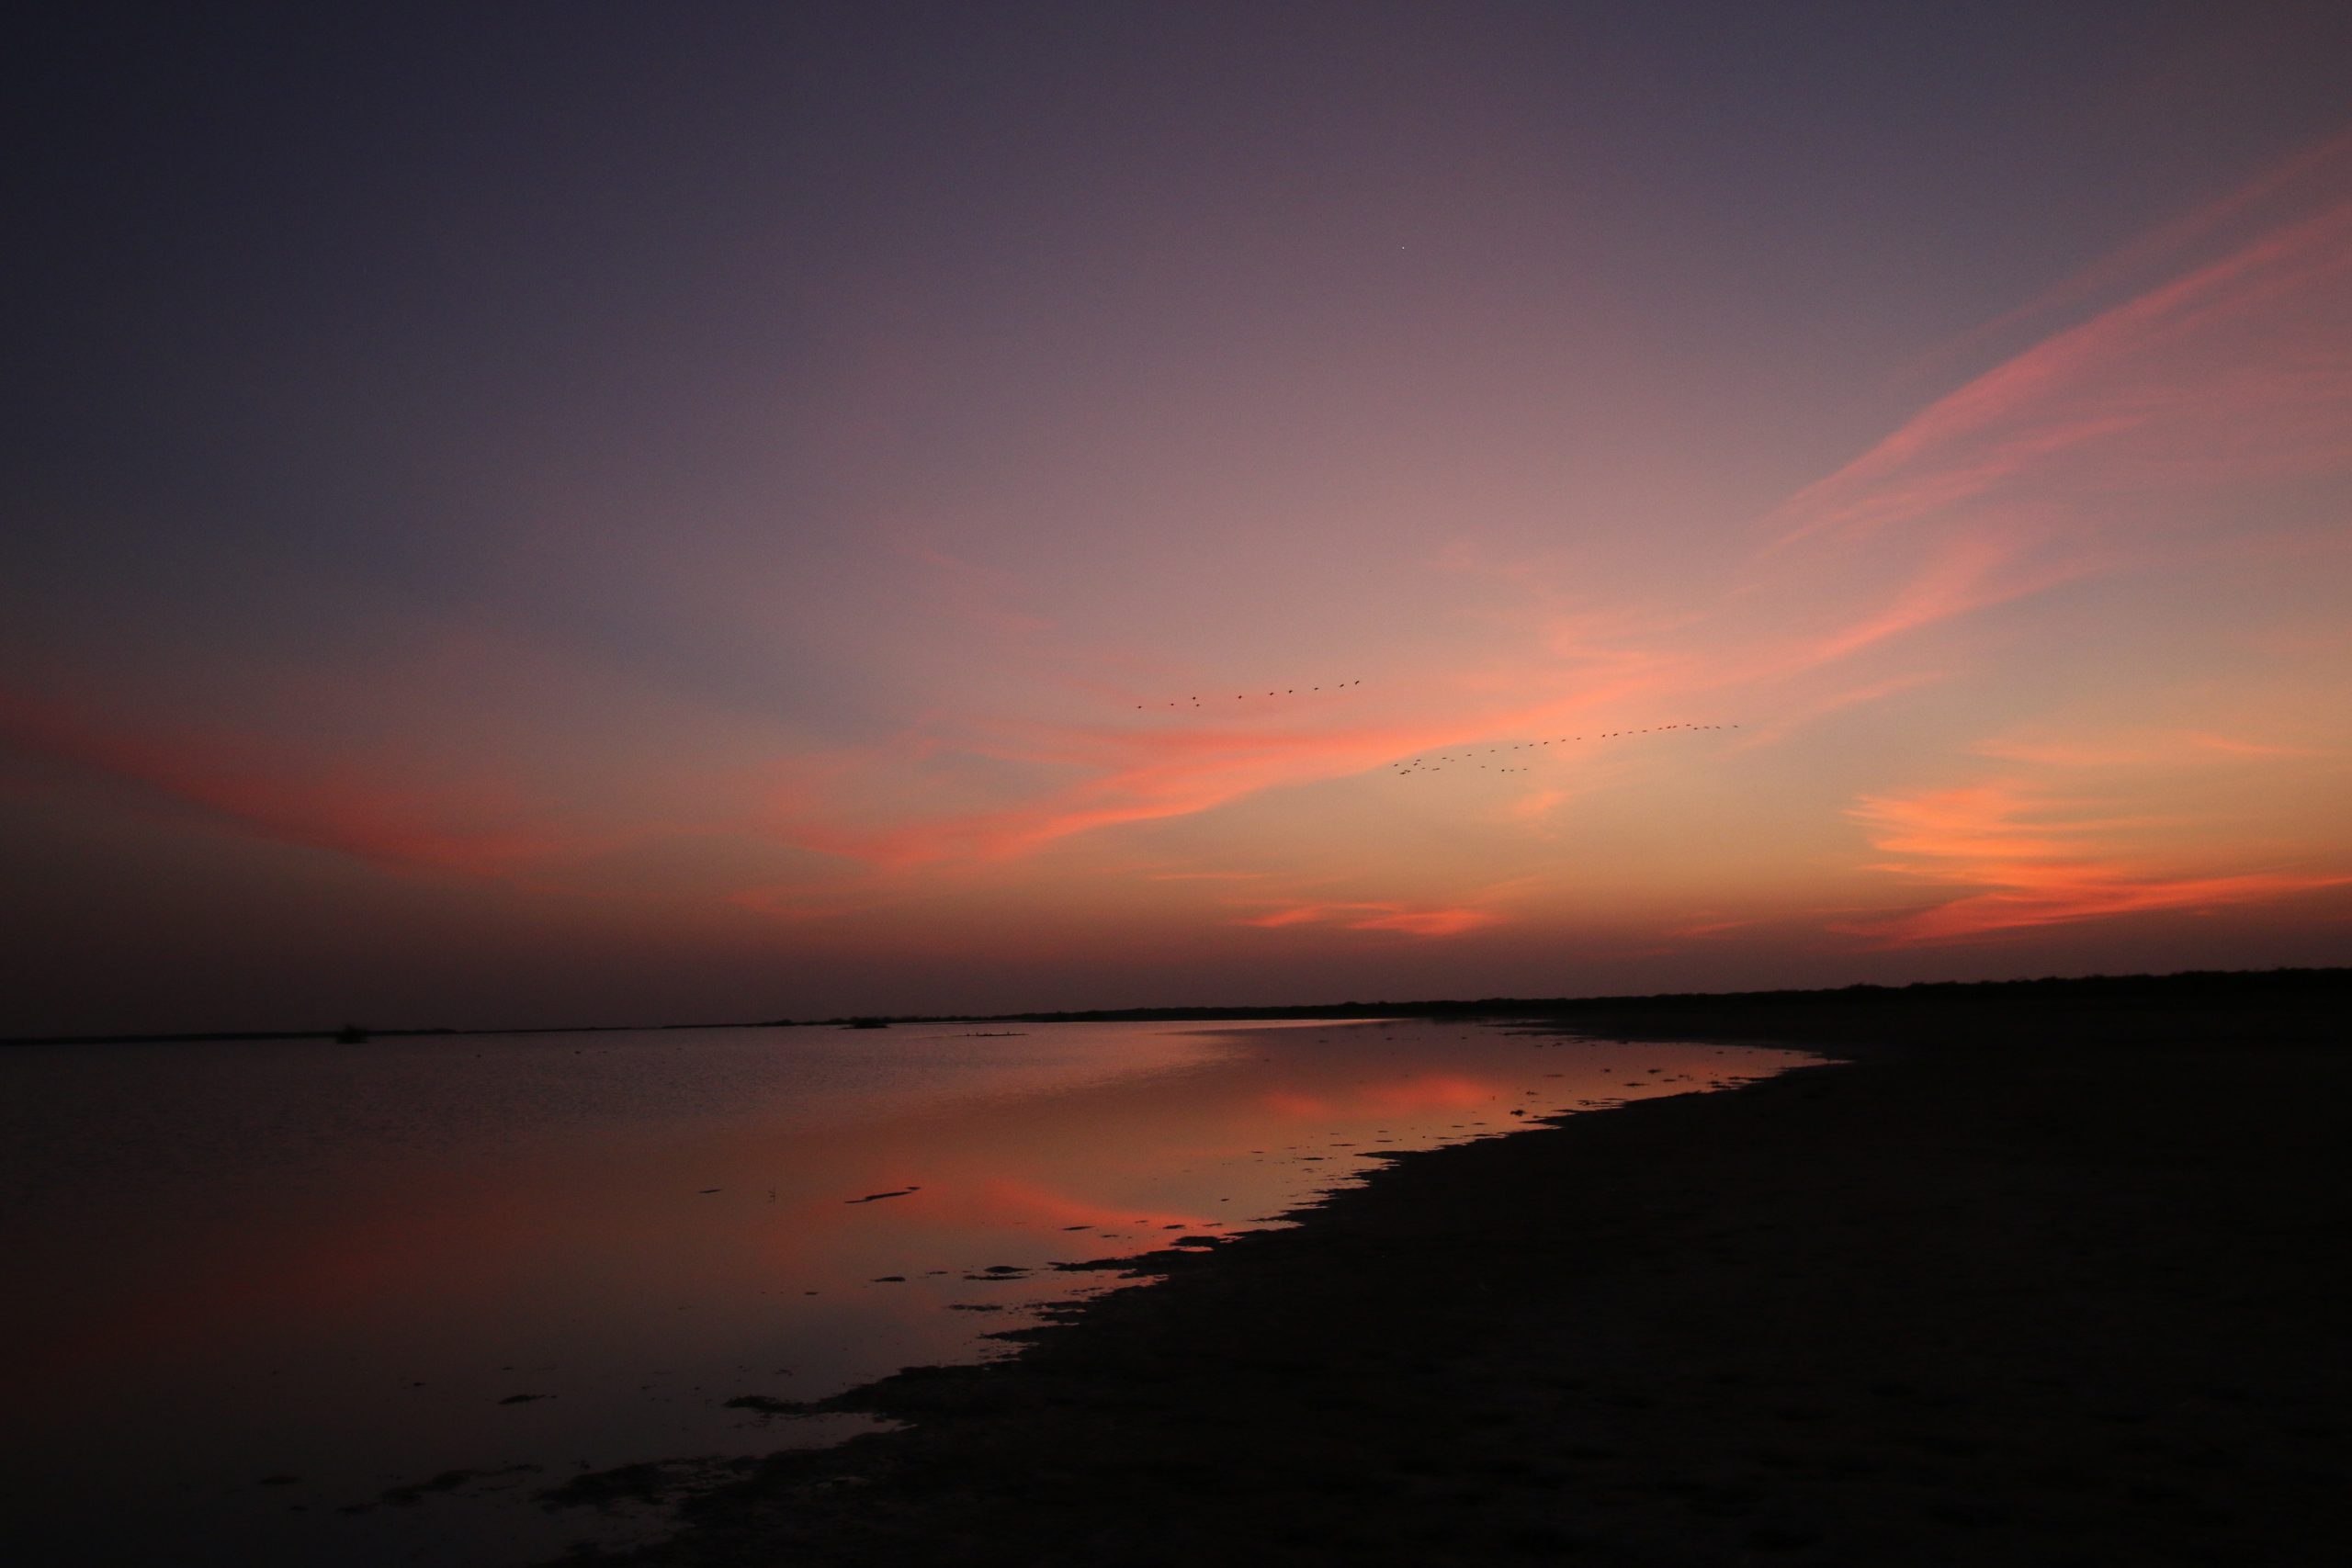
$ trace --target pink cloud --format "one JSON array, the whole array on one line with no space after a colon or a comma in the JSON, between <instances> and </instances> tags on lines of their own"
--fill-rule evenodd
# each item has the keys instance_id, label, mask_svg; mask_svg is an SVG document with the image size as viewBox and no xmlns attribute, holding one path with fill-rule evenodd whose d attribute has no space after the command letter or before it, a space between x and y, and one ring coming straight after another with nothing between
<instances>
[{"instance_id":1,"label":"pink cloud","mask_svg":"<svg viewBox=\"0 0 2352 1568\"><path fill-rule=\"evenodd\" d=\"M1566 595L1548 564L1480 570L1530 597L1520 647L1493 647L1413 693L1357 709L1304 705L1262 722L1192 711L1136 716L1135 727L975 719L932 724L895 744L842 756L763 821L787 841L888 871L1010 861L1087 834L1198 815L1283 789L1368 773L1406 758L1519 738L1655 728L1641 718L1741 717L1746 746L1780 740L1811 719L1958 672L1849 675L1837 690L1824 673L1881 656L1902 640L2061 587L2178 553L2162 533L2211 529L2211 508L2176 506L2174 497L2230 479L2308 472L2352 460L2352 380L2341 313L2328 309L2352 270L2352 203L2337 195L2038 344L1915 413L1869 450L1778 506L1744 583L1712 607ZM2042 310L2089 298L2212 236L2345 163L2338 139L2281 175L2143 243ZM1379 905L1349 917L1362 927L1446 935L1487 921L1476 899L1460 899L1452 912ZM1530 774L1528 793L1487 819L1532 834L1588 781ZM951 777L958 760L989 762L985 807ZM944 574L978 576L990 595L1011 591L1002 579L926 551L921 558ZM1340 923L1301 904L1259 917L1259 924ZM1089 669L1136 667L1131 651L1091 655ZM1216 689L1193 678L1170 690Z\"/></svg>"},{"instance_id":2,"label":"pink cloud","mask_svg":"<svg viewBox=\"0 0 2352 1568\"><path fill-rule=\"evenodd\" d=\"M2160 477L2211 479L2332 466L2352 454L2352 426L2345 419L2352 378L2321 345L2341 325L2307 308L2352 267L2352 201L2341 201L2052 337L1932 404L1844 468L1801 491L1764 519L1781 546L1822 534L1856 536L1973 502L2027 474L2045 476L2059 458L2097 458L2077 480L2107 489Z\"/></svg>"},{"instance_id":3,"label":"pink cloud","mask_svg":"<svg viewBox=\"0 0 2352 1568\"><path fill-rule=\"evenodd\" d=\"M2212 765L2256 761L2314 758L2331 754L2321 749L2258 741L2203 731L2166 730L2099 737L2024 738L1999 739L1979 744L1973 750L1980 756L2043 766L2078 769Z\"/></svg>"},{"instance_id":4,"label":"pink cloud","mask_svg":"<svg viewBox=\"0 0 2352 1568\"><path fill-rule=\"evenodd\" d=\"M1886 604L1823 637L1791 648L1783 656L1787 667L1797 670L1834 663L1895 637L2046 590L2088 570L2087 563L2035 563L2027 559L2030 547L2014 529L1977 529L1956 532L1941 543L1914 577L1902 586Z\"/></svg>"},{"instance_id":5,"label":"pink cloud","mask_svg":"<svg viewBox=\"0 0 2352 1568\"><path fill-rule=\"evenodd\" d=\"M2030 299L1971 330L1929 355L1914 367L1916 375L1950 362L2028 322L2046 319L2143 279L2263 207L2318 180L2337 176L2352 158L2352 130L2327 137L2290 155L2237 188L2165 222L2120 249L2072 273Z\"/></svg>"},{"instance_id":6,"label":"pink cloud","mask_svg":"<svg viewBox=\"0 0 2352 1568\"><path fill-rule=\"evenodd\" d=\"M115 778L263 838L340 852L388 868L440 870L481 878L509 875L582 843L578 835L548 827L545 813L528 808L512 790L493 784L430 788L397 784L385 767L291 758L256 739L138 728L71 709L62 704L0 691L0 737L29 751Z\"/></svg>"},{"instance_id":7,"label":"pink cloud","mask_svg":"<svg viewBox=\"0 0 2352 1568\"><path fill-rule=\"evenodd\" d=\"M1943 671L1916 671L1831 694L1784 714L1778 719L1749 728L1736 744L1740 750L1778 744L1804 727L1834 714L1874 703L1948 678Z\"/></svg>"},{"instance_id":8,"label":"pink cloud","mask_svg":"<svg viewBox=\"0 0 2352 1568\"><path fill-rule=\"evenodd\" d=\"M1476 716L1323 728L1237 727L1116 728L1102 726L1023 727L963 741L970 753L1084 773L1017 806L994 810L923 815L918 806L895 824L860 821L872 812L860 804L875 775L905 772L906 755L887 750L831 764L823 780L797 787L768 818L779 836L804 847L889 867L1015 858L1065 839L1109 828L1195 815L1276 788L1366 773L1404 757L1430 754L1499 733L1558 731L1595 699L1582 694L1570 702L1535 702Z\"/></svg>"}]
</instances>

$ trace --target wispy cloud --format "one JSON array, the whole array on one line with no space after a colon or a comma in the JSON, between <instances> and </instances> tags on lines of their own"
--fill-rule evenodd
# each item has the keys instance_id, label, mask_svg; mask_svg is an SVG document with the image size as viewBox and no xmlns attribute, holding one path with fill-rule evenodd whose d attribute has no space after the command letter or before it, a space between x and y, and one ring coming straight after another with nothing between
<instances>
[{"instance_id":1,"label":"wispy cloud","mask_svg":"<svg viewBox=\"0 0 2352 1568\"><path fill-rule=\"evenodd\" d=\"M1742 750L1780 744L1800 730L1835 714L1873 704L1949 678L1944 671L1920 671L1840 690L1793 707L1763 723L1744 728L1734 749Z\"/></svg>"},{"instance_id":2,"label":"wispy cloud","mask_svg":"<svg viewBox=\"0 0 2352 1568\"><path fill-rule=\"evenodd\" d=\"M1454 936L1498 923L1503 917L1491 907L1414 907L1390 902L1310 902L1277 903L1236 919L1235 924L1270 930L1306 925L1329 925L1352 931L1392 931L1424 937Z\"/></svg>"},{"instance_id":3,"label":"wispy cloud","mask_svg":"<svg viewBox=\"0 0 2352 1568\"><path fill-rule=\"evenodd\" d=\"M105 775L263 838L337 852L386 868L440 871L483 878L513 875L558 855L591 847L590 836L557 825L552 813L510 788L486 783L457 786L401 784L389 767L293 756L262 739L142 727L61 703L0 690L0 739L36 753Z\"/></svg>"},{"instance_id":4,"label":"wispy cloud","mask_svg":"<svg viewBox=\"0 0 2352 1568\"><path fill-rule=\"evenodd\" d=\"M1085 834L1206 813L1269 792L1368 773L1403 758L1507 738L1598 728L1633 709L1654 723L1743 708L1746 746L1770 743L1838 707L1890 698L1930 677L1867 668L1905 639L2148 560L2165 549L2147 501L2234 479L2339 468L2352 459L2352 344L2332 300L2352 275L2352 202L2338 196L2041 342L1917 412L1868 451L1775 508L1747 574L1717 604L1613 603L1598 592L1574 597L1525 560L1502 575L1542 607L1519 657L1491 642L1408 701L1364 712L1306 703L1263 721L1178 713L1163 727L971 720L841 764L839 780L769 818L790 841L886 868L1012 859ZM960 752L1029 770L1007 802L983 809L876 786L925 761ZM2290 181L2283 175L2134 249L2066 295L2086 299L2256 213ZM1544 779L1496 820L1535 827L1573 795L1565 780ZM2296 179L2343 162L2331 151L2296 166ZM930 552L925 564L956 576L961 564ZM2207 525L2176 507L2175 533Z\"/></svg>"},{"instance_id":5,"label":"wispy cloud","mask_svg":"<svg viewBox=\"0 0 2352 1568\"><path fill-rule=\"evenodd\" d=\"M2181 258L2271 205L2331 177L2339 180L2352 159L2352 130L2330 135L2290 155L2240 186L2160 224L2120 248L2079 268L2030 299L1942 345L1911 367L1914 375L1928 374L2006 336L2139 284L2168 269L2177 270Z\"/></svg>"},{"instance_id":6,"label":"wispy cloud","mask_svg":"<svg viewBox=\"0 0 2352 1568\"><path fill-rule=\"evenodd\" d=\"M2133 832L2156 825L2148 818L2112 815L2112 806L2046 795L2017 781L2004 780L1909 795L1864 796L1849 813L1884 860L1872 869L1948 887L1976 889L1915 911L1833 927L1894 947L1930 945L2002 936L2043 927L2164 909L2205 908L2263 902L2352 883L2352 875L2273 867L2224 873L2187 867L2132 845Z\"/></svg>"},{"instance_id":7,"label":"wispy cloud","mask_svg":"<svg viewBox=\"0 0 2352 1568\"><path fill-rule=\"evenodd\" d=\"M1851 463L1801 491L1763 520L1780 547L1819 536L1852 537L1935 516L2064 466L2076 487L2127 488L2153 478L2207 480L2336 465L2352 453L2352 376L2340 355L2343 322L2310 309L2352 270L2352 201L2341 200L2055 335L1929 405Z\"/></svg>"},{"instance_id":8,"label":"wispy cloud","mask_svg":"<svg viewBox=\"0 0 2352 1568\"><path fill-rule=\"evenodd\" d=\"M2333 754L2324 749L2271 742L2191 729L2143 730L2118 734L2052 737L2022 736L1984 740L1973 749L1976 754L1989 758L2056 768L2092 769L2210 766L2253 761L2320 758Z\"/></svg>"}]
</instances>

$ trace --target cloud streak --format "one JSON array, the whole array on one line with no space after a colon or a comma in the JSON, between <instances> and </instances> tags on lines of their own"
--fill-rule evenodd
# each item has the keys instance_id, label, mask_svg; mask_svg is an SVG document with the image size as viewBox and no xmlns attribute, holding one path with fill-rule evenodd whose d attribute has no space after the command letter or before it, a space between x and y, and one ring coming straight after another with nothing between
<instances>
[{"instance_id":1,"label":"cloud streak","mask_svg":"<svg viewBox=\"0 0 2352 1568\"><path fill-rule=\"evenodd\" d=\"M1236 919L1234 923L1267 931L1306 925L1324 925L1359 931L1393 931L1415 936L1437 938L1456 936L1498 923L1503 917L1493 908L1469 906L1440 907L1414 907L1390 902L1306 901L1278 904Z\"/></svg>"},{"instance_id":2,"label":"cloud streak","mask_svg":"<svg viewBox=\"0 0 2352 1568\"><path fill-rule=\"evenodd\" d=\"M2352 875L2276 868L2221 873L2192 869L2128 846L2132 832L2157 825L2150 818L2103 815L2099 806L2043 794L2017 780L2003 780L1908 795L1863 796L1850 812L1874 849L1888 858L1872 868L1926 883L1977 889L1922 909L1832 927L1889 947L1929 946L2008 936L2040 928L2160 910L2209 910L2281 898L2352 884Z\"/></svg>"},{"instance_id":3,"label":"cloud streak","mask_svg":"<svg viewBox=\"0 0 2352 1568\"><path fill-rule=\"evenodd\" d=\"M1850 539L1992 499L2019 480L2070 465L2080 491L2128 490L2153 476L2199 482L2336 466L2352 453L2352 432L2343 417L2352 400L2340 318L2310 307L2340 287L2352 265L2352 200L2341 200L2057 334L1931 404L1851 463L1801 491L1762 520L1777 548L1825 535Z\"/></svg>"},{"instance_id":4,"label":"cloud streak","mask_svg":"<svg viewBox=\"0 0 2352 1568\"><path fill-rule=\"evenodd\" d=\"M387 869L443 872L476 878L507 877L585 845L582 837L552 825L549 812L525 802L512 790L485 784L458 788L429 788L388 782L385 770L350 762L290 759L265 741L140 728L53 702L0 690L0 738L29 752L130 784L156 800L177 803L240 830L277 841L335 852Z\"/></svg>"}]
</instances>

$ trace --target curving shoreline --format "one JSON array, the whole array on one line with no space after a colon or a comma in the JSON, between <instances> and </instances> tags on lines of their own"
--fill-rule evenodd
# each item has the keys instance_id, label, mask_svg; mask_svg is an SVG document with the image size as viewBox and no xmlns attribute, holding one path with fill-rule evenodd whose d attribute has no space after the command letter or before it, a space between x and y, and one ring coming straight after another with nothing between
<instances>
[{"instance_id":1,"label":"curving shoreline","mask_svg":"<svg viewBox=\"0 0 2352 1568\"><path fill-rule=\"evenodd\" d=\"M1579 1021L1581 1032L1804 1041L1848 1057L1731 1090L1648 1101L1489 1140L1407 1155L1309 1212L1303 1225L1147 1259L1159 1283L1093 1299L1005 1363L908 1371L826 1403L910 1423L829 1450L782 1454L684 1507L680 1537L626 1557L639 1563L1593 1562L2335 1562L2352 1543L2343 1495L2352 1379L2331 1352L2352 1278L2341 1239L2352 1227L2340 1134L2352 1105L2352 1053L2323 1045L2344 1014L2312 993L2229 998L2224 1017L2190 1007L1979 1017L1826 1003L1805 1020L1623 1013Z\"/></svg>"}]
</instances>

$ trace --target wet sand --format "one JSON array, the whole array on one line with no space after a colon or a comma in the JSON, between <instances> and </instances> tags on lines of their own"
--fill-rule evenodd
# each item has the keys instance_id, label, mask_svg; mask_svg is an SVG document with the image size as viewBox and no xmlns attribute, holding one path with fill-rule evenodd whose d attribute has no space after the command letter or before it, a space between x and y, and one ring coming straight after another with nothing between
<instances>
[{"instance_id":1,"label":"wet sand","mask_svg":"<svg viewBox=\"0 0 2352 1568\"><path fill-rule=\"evenodd\" d=\"M650 1563L1745 1562L1914 1564L2334 1563L2352 1560L2352 1359L2342 1355L2352 1187L2345 1180L2352 1053L2324 1044L2343 1017L2341 990L2070 1008L2015 997L1977 1013L1947 998L1820 1004L1768 1017L1740 1007L1589 1010L1578 1026L1622 1036L1787 1040L1850 1056L1733 1091L1660 1100L1501 1138L1406 1156L1288 1229L1150 1258L1160 1283L1094 1300L1011 1362L912 1371L827 1404L910 1423L826 1451L780 1454L686 1507L686 1533L630 1561Z\"/></svg>"}]
</instances>

